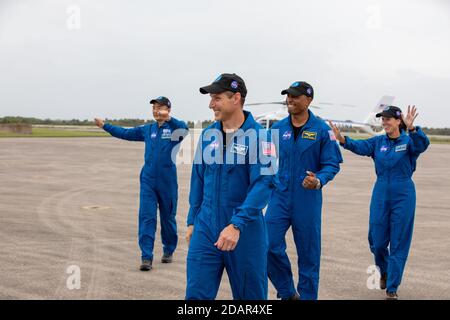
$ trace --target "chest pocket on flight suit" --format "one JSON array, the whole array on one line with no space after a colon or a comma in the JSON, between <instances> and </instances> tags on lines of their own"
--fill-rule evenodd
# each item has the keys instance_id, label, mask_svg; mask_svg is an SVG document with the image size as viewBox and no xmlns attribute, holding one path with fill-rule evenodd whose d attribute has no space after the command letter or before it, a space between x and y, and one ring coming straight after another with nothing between
<instances>
[{"instance_id":1,"label":"chest pocket on flight suit","mask_svg":"<svg viewBox=\"0 0 450 320\"><path fill-rule=\"evenodd\" d=\"M244 155L230 153L235 157L233 163L225 164L226 178L226 191L228 200L231 205L238 205L244 201L247 195L248 187L250 182L249 175L248 153Z\"/></svg>"},{"instance_id":2,"label":"chest pocket on flight suit","mask_svg":"<svg viewBox=\"0 0 450 320\"><path fill-rule=\"evenodd\" d=\"M275 183L277 187L280 191L285 191L288 187L289 183L291 155L289 151L290 146L293 141L289 140L285 141L280 141L280 148L278 154L278 172L275 178Z\"/></svg>"}]
</instances>

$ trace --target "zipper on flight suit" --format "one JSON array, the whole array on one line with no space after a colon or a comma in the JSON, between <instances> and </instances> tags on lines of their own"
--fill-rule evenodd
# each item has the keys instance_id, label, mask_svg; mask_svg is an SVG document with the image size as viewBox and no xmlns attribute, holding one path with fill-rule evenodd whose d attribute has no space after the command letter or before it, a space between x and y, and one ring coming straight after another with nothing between
<instances>
[{"instance_id":1,"label":"zipper on flight suit","mask_svg":"<svg viewBox=\"0 0 450 320\"><path fill-rule=\"evenodd\" d=\"M161 135L160 130L162 126L160 127L157 122L156 124L157 128L156 144L156 148L155 146L154 150L159 150L159 146L161 138ZM155 177L156 179L156 175L157 169L158 171L157 165L159 162L158 160L159 156L159 152L155 152L156 154L154 161L153 160L154 165L153 169Z\"/></svg>"},{"instance_id":2,"label":"zipper on flight suit","mask_svg":"<svg viewBox=\"0 0 450 320\"><path fill-rule=\"evenodd\" d=\"M222 164L218 164L217 172L216 175L217 175L216 182L216 203L217 213L216 217L217 217L216 224L217 226L217 222L221 220L218 218L220 213L220 187L221 177L222 167L224 164L224 157L226 153L225 147L223 144L222 149Z\"/></svg>"},{"instance_id":3,"label":"zipper on flight suit","mask_svg":"<svg viewBox=\"0 0 450 320\"><path fill-rule=\"evenodd\" d=\"M216 197L217 205L219 208L220 200L220 188L222 165L219 164L218 167L217 171L216 188Z\"/></svg>"},{"instance_id":4,"label":"zipper on flight suit","mask_svg":"<svg viewBox=\"0 0 450 320\"><path fill-rule=\"evenodd\" d=\"M388 201L392 200L390 199L391 191L391 174L392 168L390 165L389 168L387 171L387 188L386 192L387 192L386 200ZM389 150L389 166L392 161L393 155L395 151L395 147L394 146L396 141L394 141L388 138L390 147Z\"/></svg>"},{"instance_id":5,"label":"zipper on flight suit","mask_svg":"<svg viewBox=\"0 0 450 320\"><path fill-rule=\"evenodd\" d=\"M291 200L289 206L291 209L293 206L294 186L296 179L294 175L294 166L293 164L295 160L295 158L297 154L297 144L295 139L294 132L292 125L291 124L292 134L292 138L290 142L290 149L294 151L295 152L290 153L289 161L290 177L289 189L290 195Z\"/></svg>"},{"instance_id":6,"label":"zipper on flight suit","mask_svg":"<svg viewBox=\"0 0 450 320\"><path fill-rule=\"evenodd\" d=\"M298 136L295 140L294 128L291 122L290 124L292 135L292 139L290 148L292 151L292 146L294 151L294 152L291 153L290 160L290 168L291 176L290 183L291 195L293 195L294 187L297 180L296 181L297 177L294 174L294 163L296 159L296 156L300 156L299 155L298 151L300 147L299 144L302 142L300 141L302 138L302 134L305 129L305 127L309 120L309 117L307 121L307 122L302 126ZM303 180L299 183L302 184Z\"/></svg>"}]
</instances>

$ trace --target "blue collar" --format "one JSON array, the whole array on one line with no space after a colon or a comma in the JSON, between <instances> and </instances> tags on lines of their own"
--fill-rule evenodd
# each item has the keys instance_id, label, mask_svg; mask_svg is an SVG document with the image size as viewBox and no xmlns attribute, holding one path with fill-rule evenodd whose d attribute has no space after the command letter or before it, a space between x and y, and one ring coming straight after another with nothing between
<instances>
[{"instance_id":1,"label":"blue collar","mask_svg":"<svg viewBox=\"0 0 450 320\"><path fill-rule=\"evenodd\" d=\"M309 118L308 118L307 122L303 125L302 130L303 130L315 127L316 123L317 125L318 120L317 118L312 111L308 109ZM285 118L287 122L292 129L291 115L287 115L289 116L286 118Z\"/></svg>"},{"instance_id":2,"label":"blue collar","mask_svg":"<svg viewBox=\"0 0 450 320\"><path fill-rule=\"evenodd\" d=\"M405 131L406 130L402 130L400 131L400 135L399 137L395 139L391 139L388 135L387 132L384 136L386 140L390 140L399 141L403 140L408 136Z\"/></svg>"},{"instance_id":3,"label":"blue collar","mask_svg":"<svg viewBox=\"0 0 450 320\"><path fill-rule=\"evenodd\" d=\"M245 110L243 110L245 118L246 118L244 122L240 128L239 129L245 132L245 131L249 129L254 128L256 122L253 117L251 113ZM220 130L222 129L222 124L220 121L216 121L213 125L213 128Z\"/></svg>"}]
</instances>

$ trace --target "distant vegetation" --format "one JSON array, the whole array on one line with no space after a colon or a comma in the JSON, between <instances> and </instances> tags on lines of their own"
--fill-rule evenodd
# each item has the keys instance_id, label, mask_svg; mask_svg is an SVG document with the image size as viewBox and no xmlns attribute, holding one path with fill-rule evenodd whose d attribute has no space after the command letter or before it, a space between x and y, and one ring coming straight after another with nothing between
<instances>
[{"instance_id":1,"label":"distant vegetation","mask_svg":"<svg viewBox=\"0 0 450 320\"><path fill-rule=\"evenodd\" d=\"M0 123L22 123L38 125L63 125L78 126L76 125L85 126L95 126L94 122L90 120L78 120L80 119L64 120L42 119L28 117L4 117L0 119ZM129 119L104 119L108 122L117 125L127 127L133 127L149 123L153 123L155 120ZM450 128L433 128L423 127L424 133L431 135L450 135ZM214 121L206 120L202 122L202 127L204 128L210 125ZM187 121L189 128L193 128L195 124L199 125L199 122ZM353 129L347 129L346 132L357 132Z\"/></svg>"},{"instance_id":2,"label":"distant vegetation","mask_svg":"<svg viewBox=\"0 0 450 320\"><path fill-rule=\"evenodd\" d=\"M67 120L37 119L39 118L25 117L4 117L0 119L0 123L22 123L38 125L68 125L75 126L73 125L92 126L96 126L93 120L81 120L77 119ZM136 126L141 125L147 123L153 123L154 120L130 119L113 119L115 120L108 119L104 119L113 124L124 126Z\"/></svg>"},{"instance_id":3,"label":"distant vegetation","mask_svg":"<svg viewBox=\"0 0 450 320\"><path fill-rule=\"evenodd\" d=\"M40 119L31 117L10 117L6 117L0 118L0 123L23 123L27 124L57 126L63 125L78 126L76 125L85 126L96 126L93 120L81 120L77 119L67 120ZM112 124L127 127L133 127L149 123L154 123L154 120L130 119L106 119L104 120ZM202 122L203 129L213 122L209 120L207 120ZM193 128L195 123L192 121L187 121L188 127Z\"/></svg>"},{"instance_id":4,"label":"distant vegetation","mask_svg":"<svg viewBox=\"0 0 450 320\"><path fill-rule=\"evenodd\" d=\"M450 128L432 128L424 127L422 128L425 133L429 135L450 135Z\"/></svg>"}]
</instances>

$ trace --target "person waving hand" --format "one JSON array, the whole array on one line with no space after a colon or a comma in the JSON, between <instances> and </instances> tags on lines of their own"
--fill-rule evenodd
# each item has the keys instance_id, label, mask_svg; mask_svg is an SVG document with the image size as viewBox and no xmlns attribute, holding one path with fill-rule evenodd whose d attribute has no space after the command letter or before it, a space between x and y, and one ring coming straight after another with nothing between
<instances>
[{"instance_id":1,"label":"person waving hand","mask_svg":"<svg viewBox=\"0 0 450 320\"><path fill-rule=\"evenodd\" d=\"M377 178L373 191L370 207L369 232L368 238L371 251L381 275L380 288L386 290L387 299L392 300L398 299L397 291L401 281L412 238L416 203L415 187L411 177L416 168L416 162L420 154L426 150L430 143L427 137L420 127L414 126L414 122L418 115L416 106L408 106L407 115L403 114L400 108L393 106L389 106L375 116L382 118L382 124L385 134L373 137L366 140L355 140L342 135L338 127L330 121L335 137L343 148L359 155L371 157L374 161Z\"/></svg>"}]
</instances>

